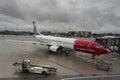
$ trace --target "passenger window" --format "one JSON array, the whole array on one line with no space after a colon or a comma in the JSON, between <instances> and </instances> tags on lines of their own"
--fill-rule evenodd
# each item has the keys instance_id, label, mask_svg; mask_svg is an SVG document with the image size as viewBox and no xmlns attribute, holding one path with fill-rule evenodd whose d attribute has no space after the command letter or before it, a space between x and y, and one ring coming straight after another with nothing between
<instances>
[{"instance_id":1,"label":"passenger window","mask_svg":"<svg viewBox=\"0 0 120 80\"><path fill-rule=\"evenodd\" d=\"M104 48L101 44L100 46L96 46L96 48Z\"/></svg>"},{"instance_id":2,"label":"passenger window","mask_svg":"<svg viewBox=\"0 0 120 80\"><path fill-rule=\"evenodd\" d=\"M104 48L101 44L100 48Z\"/></svg>"},{"instance_id":3,"label":"passenger window","mask_svg":"<svg viewBox=\"0 0 120 80\"><path fill-rule=\"evenodd\" d=\"M96 48L99 48L99 46L96 46Z\"/></svg>"}]
</instances>

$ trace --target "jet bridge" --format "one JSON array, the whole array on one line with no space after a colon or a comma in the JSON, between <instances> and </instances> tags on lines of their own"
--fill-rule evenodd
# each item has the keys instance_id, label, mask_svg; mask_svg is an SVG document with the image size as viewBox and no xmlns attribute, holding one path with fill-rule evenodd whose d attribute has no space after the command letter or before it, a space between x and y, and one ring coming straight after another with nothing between
<instances>
[{"instance_id":1,"label":"jet bridge","mask_svg":"<svg viewBox=\"0 0 120 80\"><path fill-rule=\"evenodd\" d=\"M116 52L120 54L120 37L108 36L104 36L106 37L99 37L95 39L95 42L97 42L103 45L108 48L113 52Z\"/></svg>"}]
</instances>

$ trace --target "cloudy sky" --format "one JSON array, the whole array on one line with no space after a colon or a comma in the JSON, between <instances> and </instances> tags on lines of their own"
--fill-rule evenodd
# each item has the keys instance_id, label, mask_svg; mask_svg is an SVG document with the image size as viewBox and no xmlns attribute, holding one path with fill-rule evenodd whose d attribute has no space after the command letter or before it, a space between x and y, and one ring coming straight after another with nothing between
<instances>
[{"instance_id":1,"label":"cloudy sky","mask_svg":"<svg viewBox=\"0 0 120 80\"><path fill-rule=\"evenodd\" d=\"M70 31L68 30L77 31L83 31L81 30L96 32L120 32L120 0L0 0L0 29L2 30L6 29L15 30L17 26L19 30L23 30L25 29L30 30L30 27L32 30L32 21L35 20L37 25L38 26L40 30L48 30L55 31L53 30L62 31Z\"/></svg>"}]
</instances>

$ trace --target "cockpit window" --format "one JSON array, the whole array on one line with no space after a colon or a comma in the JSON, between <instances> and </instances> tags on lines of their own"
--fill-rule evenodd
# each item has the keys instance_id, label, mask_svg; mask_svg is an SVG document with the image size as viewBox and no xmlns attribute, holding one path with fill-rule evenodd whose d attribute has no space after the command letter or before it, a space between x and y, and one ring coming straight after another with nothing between
<instances>
[{"instance_id":1,"label":"cockpit window","mask_svg":"<svg viewBox=\"0 0 120 80\"><path fill-rule=\"evenodd\" d=\"M101 44L100 46L96 46L96 48L104 48Z\"/></svg>"}]
</instances>

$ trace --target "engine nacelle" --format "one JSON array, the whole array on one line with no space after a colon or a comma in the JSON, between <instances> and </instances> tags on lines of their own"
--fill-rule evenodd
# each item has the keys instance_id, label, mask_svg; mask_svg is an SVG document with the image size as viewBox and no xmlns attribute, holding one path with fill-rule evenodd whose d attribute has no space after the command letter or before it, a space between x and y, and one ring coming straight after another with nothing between
<instances>
[{"instance_id":1,"label":"engine nacelle","mask_svg":"<svg viewBox=\"0 0 120 80\"><path fill-rule=\"evenodd\" d=\"M57 52L57 51L59 47L57 46L51 46L50 45L49 50L53 52Z\"/></svg>"}]
</instances>

